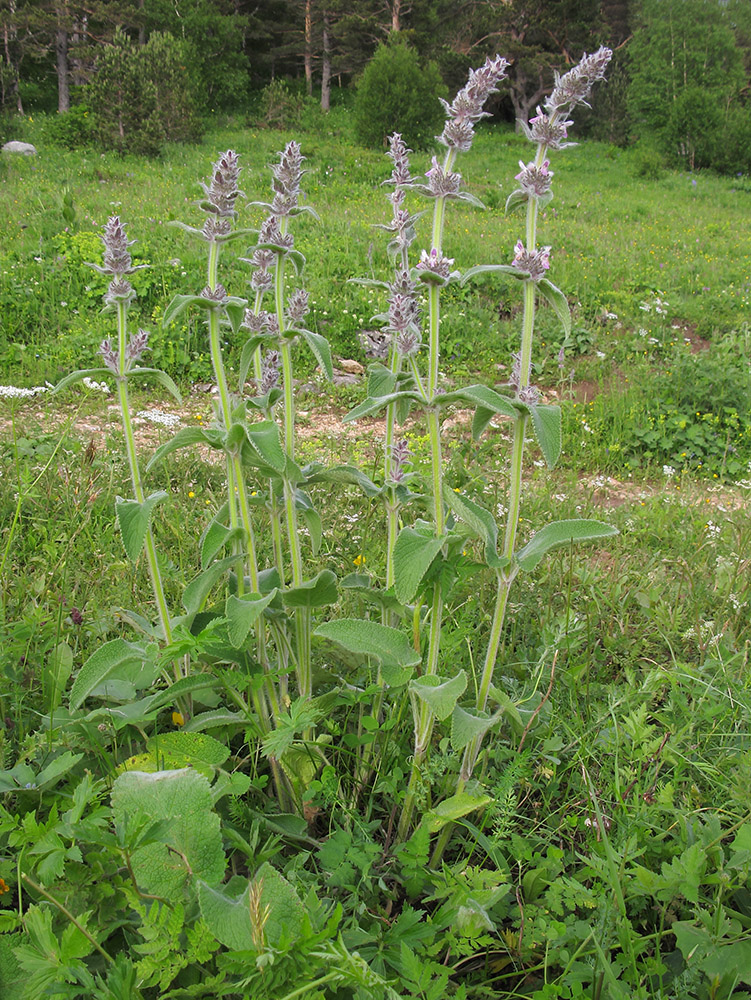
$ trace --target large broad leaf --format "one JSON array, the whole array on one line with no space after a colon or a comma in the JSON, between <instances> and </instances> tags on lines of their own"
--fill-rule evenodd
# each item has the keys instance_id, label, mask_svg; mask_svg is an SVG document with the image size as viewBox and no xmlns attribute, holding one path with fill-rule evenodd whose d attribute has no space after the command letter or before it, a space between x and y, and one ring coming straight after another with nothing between
<instances>
[{"instance_id":1,"label":"large broad leaf","mask_svg":"<svg viewBox=\"0 0 751 1000\"><path fill-rule=\"evenodd\" d=\"M397 630L374 622L362 619L339 619L321 624L315 631L316 636L334 641L350 652L375 658L384 664L406 667L413 667L421 661L421 654L414 649L405 635Z\"/></svg>"},{"instance_id":2,"label":"large broad leaf","mask_svg":"<svg viewBox=\"0 0 751 1000\"><path fill-rule=\"evenodd\" d=\"M238 562L242 557L238 555L231 555L217 561L204 570L186 586L182 598L183 605L188 614L196 614L200 609L209 592L234 563Z\"/></svg>"},{"instance_id":3,"label":"large broad leaf","mask_svg":"<svg viewBox=\"0 0 751 1000\"><path fill-rule=\"evenodd\" d=\"M226 891L219 891L204 883L198 883L198 898L202 917L217 940L227 948L237 951L255 951L277 946L282 942L289 944L298 939L303 932L305 909L292 885L268 863L264 863L250 882L246 883L242 892L236 896L231 895L232 887L240 881L232 879ZM250 916L254 911L260 918L254 932ZM251 908L251 893L255 902Z\"/></svg>"},{"instance_id":4,"label":"large broad leaf","mask_svg":"<svg viewBox=\"0 0 751 1000\"><path fill-rule=\"evenodd\" d=\"M517 279L523 279L528 276L525 272L512 265L487 264L474 266L465 271L462 276L461 283L463 284L472 278L480 274L490 273L508 275Z\"/></svg>"},{"instance_id":5,"label":"large broad leaf","mask_svg":"<svg viewBox=\"0 0 751 1000\"><path fill-rule=\"evenodd\" d=\"M389 368L377 362L370 365L368 369L368 376L367 395L374 398L380 396L391 394L394 390L397 381L397 377Z\"/></svg>"},{"instance_id":6,"label":"large broad leaf","mask_svg":"<svg viewBox=\"0 0 751 1000\"><path fill-rule=\"evenodd\" d=\"M562 324L566 337L570 336L572 326L570 308L565 294L551 282L547 278L542 278L537 283L537 287L541 295L545 298L555 311Z\"/></svg>"},{"instance_id":7,"label":"large broad leaf","mask_svg":"<svg viewBox=\"0 0 751 1000\"><path fill-rule=\"evenodd\" d=\"M429 675L413 679L409 685L410 694L414 696L427 705L438 720L443 721L451 715L459 698L465 690L467 685L467 677L464 670L460 670L453 678L445 678L434 675Z\"/></svg>"},{"instance_id":8,"label":"large broad leaf","mask_svg":"<svg viewBox=\"0 0 751 1000\"><path fill-rule=\"evenodd\" d=\"M300 330L299 333L305 341L329 380L333 379L333 368L330 348L328 342L325 337L307 330Z\"/></svg>"},{"instance_id":9,"label":"large broad leaf","mask_svg":"<svg viewBox=\"0 0 751 1000\"><path fill-rule=\"evenodd\" d=\"M167 498L168 494L164 491L159 491L152 494L140 503L136 500L127 500L117 495L115 506L122 541L127 554L131 561L135 562L140 554L148 531L153 509L158 503Z\"/></svg>"},{"instance_id":10,"label":"large broad leaf","mask_svg":"<svg viewBox=\"0 0 751 1000\"><path fill-rule=\"evenodd\" d=\"M235 648L240 648L244 643L251 629L259 618L264 610L272 601L278 592L274 589L269 594L262 596L253 593L245 594L241 597L230 595L227 599L225 607L225 616L227 620L229 640Z\"/></svg>"},{"instance_id":11,"label":"large broad leaf","mask_svg":"<svg viewBox=\"0 0 751 1000\"><path fill-rule=\"evenodd\" d=\"M393 553L395 578L394 585L395 593L401 604L408 604L413 600L421 582L433 561L440 552L445 539L425 534L407 526L400 531L395 544Z\"/></svg>"},{"instance_id":12,"label":"large broad leaf","mask_svg":"<svg viewBox=\"0 0 751 1000\"><path fill-rule=\"evenodd\" d=\"M148 646L144 643L132 643L119 638L106 643L94 652L82 666L72 686L70 697L70 703L72 710L78 708L88 696L105 685L123 682L133 686L138 681L144 687L149 685L159 673L154 661L156 650L156 646Z\"/></svg>"},{"instance_id":13,"label":"large broad leaf","mask_svg":"<svg viewBox=\"0 0 751 1000\"><path fill-rule=\"evenodd\" d=\"M618 529L597 520L581 519L570 519L551 523L539 530L525 546L516 553L515 560L523 570L528 571L535 568L547 552L556 547L574 542L597 540L618 535Z\"/></svg>"},{"instance_id":14,"label":"large broad leaf","mask_svg":"<svg viewBox=\"0 0 751 1000\"><path fill-rule=\"evenodd\" d=\"M217 308L218 304L215 300L192 294L181 294L173 297L166 309L163 317L162 324L163 329L168 327L172 323L190 307L194 305L207 310L212 310Z\"/></svg>"},{"instance_id":15,"label":"large broad leaf","mask_svg":"<svg viewBox=\"0 0 751 1000\"><path fill-rule=\"evenodd\" d=\"M386 407L389 403L394 402L406 401L413 402L425 402L417 392L411 391L400 391L372 398L368 398L344 416L343 422L350 422L365 416L371 415Z\"/></svg>"},{"instance_id":16,"label":"large broad leaf","mask_svg":"<svg viewBox=\"0 0 751 1000\"><path fill-rule=\"evenodd\" d=\"M218 816L213 810L212 796L208 779L191 768L151 773L129 771L119 776L114 783L112 793L112 810L115 823L125 825L139 815L153 822L162 821L160 841L133 850L131 864L140 890L174 901L180 900L189 884L195 879L201 879L210 885L218 885L223 878L226 865Z\"/></svg>"},{"instance_id":17,"label":"large broad leaf","mask_svg":"<svg viewBox=\"0 0 751 1000\"><path fill-rule=\"evenodd\" d=\"M338 600L337 577L331 570L323 570L310 581L306 581L299 586L280 591L282 601L287 607L298 608L312 608L326 606L334 603Z\"/></svg>"},{"instance_id":18,"label":"large broad leaf","mask_svg":"<svg viewBox=\"0 0 751 1000\"><path fill-rule=\"evenodd\" d=\"M94 368L92 369L80 370L70 373L58 382L51 391L52 396L74 384L86 379L98 380L105 376L113 377L113 372L108 368Z\"/></svg>"},{"instance_id":19,"label":"large broad leaf","mask_svg":"<svg viewBox=\"0 0 751 1000\"><path fill-rule=\"evenodd\" d=\"M203 733L187 732L181 730L165 732L153 737L147 741L146 750L158 762L161 755L166 754L181 761L180 768L189 766L211 777L215 768L220 767L230 755L230 751L223 743Z\"/></svg>"},{"instance_id":20,"label":"large broad leaf","mask_svg":"<svg viewBox=\"0 0 751 1000\"><path fill-rule=\"evenodd\" d=\"M459 519L463 521L485 543L485 559L488 566L495 569L501 569L509 565L510 559L498 555L497 548L498 529L492 514L481 506L449 488L444 483L444 498L447 505Z\"/></svg>"},{"instance_id":21,"label":"large broad leaf","mask_svg":"<svg viewBox=\"0 0 751 1000\"><path fill-rule=\"evenodd\" d=\"M453 796L443 801L427 813L425 819L430 833L436 833L444 826L461 818L478 809L485 807L493 801L491 796L483 795L477 795L464 791Z\"/></svg>"},{"instance_id":22,"label":"large broad leaf","mask_svg":"<svg viewBox=\"0 0 751 1000\"><path fill-rule=\"evenodd\" d=\"M240 526L235 528L227 527L215 518L209 524L203 534L201 541L201 568L206 569L221 551L244 537L244 529Z\"/></svg>"},{"instance_id":23,"label":"large broad leaf","mask_svg":"<svg viewBox=\"0 0 751 1000\"><path fill-rule=\"evenodd\" d=\"M562 444L561 423L561 408L557 405L538 404L540 405L528 405L527 409L531 418L537 440L548 467L554 468L560 456Z\"/></svg>"},{"instance_id":24,"label":"large broad leaf","mask_svg":"<svg viewBox=\"0 0 751 1000\"><path fill-rule=\"evenodd\" d=\"M160 691L154 696L149 706L150 710L162 708L167 705L173 705L180 699L186 696L213 690L221 685L221 681L213 675L204 673L194 673L186 677L182 678L174 683L169 687Z\"/></svg>"}]
</instances>

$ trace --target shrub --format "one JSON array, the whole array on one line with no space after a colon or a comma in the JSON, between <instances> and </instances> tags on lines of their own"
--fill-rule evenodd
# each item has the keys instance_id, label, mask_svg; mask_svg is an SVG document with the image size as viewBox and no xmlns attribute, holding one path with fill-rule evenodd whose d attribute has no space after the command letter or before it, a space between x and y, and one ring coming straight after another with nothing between
<instances>
[{"instance_id":1,"label":"shrub","mask_svg":"<svg viewBox=\"0 0 751 1000\"><path fill-rule=\"evenodd\" d=\"M74 106L67 112L49 117L46 130L48 140L56 145L69 150L73 150L85 148L93 144L96 136L94 116L89 106L81 104Z\"/></svg>"},{"instance_id":2,"label":"shrub","mask_svg":"<svg viewBox=\"0 0 751 1000\"><path fill-rule=\"evenodd\" d=\"M120 151L146 155L157 155L165 141L183 141L196 138L200 135L199 119L196 112L195 83L188 67L194 63L190 45L166 33L154 32L145 46L138 48L122 30L118 29L112 46L106 49L99 63L96 76L90 87L90 102L95 111L96 135L102 146Z\"/></svg>"},{"instance_id":3,"label":"shrub","mask_svg":"<svg viewBox=\"0 0 751 1000\"><path fill-rule=\"evenodd\" d=\"M260 97L259 119L267 127L283 129L299 125L302 109L303 101L300 95L293 92L286 80L277 78L262 89Z\"/></svg>"},{"instance_id":4,"label":"shrub","mask_svg":"<svg viewBox=\"0 0 751 1000\"><path fill-rule=\"evenodd\" d=\"M386 136L396 131L402 134L406 143L413 148L427 148L444 124L444 113L439 102L439 97L445 97L446 89L434 62L421 67L417 53L404 42L398 39L393 42L381 45L368 65L358 85L355 103L355 130L358 141L367 146L380 147L384 145Z\"/></svg>"}]
</instances>

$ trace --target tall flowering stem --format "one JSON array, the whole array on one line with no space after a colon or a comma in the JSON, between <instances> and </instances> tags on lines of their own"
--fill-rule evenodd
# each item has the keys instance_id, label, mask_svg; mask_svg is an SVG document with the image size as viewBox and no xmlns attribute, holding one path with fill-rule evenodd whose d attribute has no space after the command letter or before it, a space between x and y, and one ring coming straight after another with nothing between
<instances>
[{"instance_id":1,"label":"tall flowering stem","mask_svg":"<svg viewBox=\"0 0 751 1000\"><path fill-rule=\"evenodd\" d=\"M612 54L609 49L602 48L595 53L584 57L580 63L562 77L556 75L554 90L545 102L545 111L539 110L526 128L527 137L536 144L535 157L528 163L520 162L519 187L510 197L509 203L526 200L525 242L518 240L510 270L516 269L523 282L523 312L520 351L515 355L511 383L518 404L535 405L539 400L539 392L531 383L531 371L536 299L549 264L550 247L537 248L537 226L539 207L550 200L553 173L549 170L548 152L566 148L567 128L573 123L566 117L576 104L585 104L594 83L602 79ZM509 499L502 554L508 567L496 571L497 585L495 608L476 699L476 711L485 713L504 624L510 589L518 569L514 562L522 493L524 448L530 417L521 407L515 419L511 457ZM485 735L481 732L466 744L456 791L461 794L471 778ZM451 825L446 825L433 853L432 862L437 864L451 836Z\"/></svg>"},{"instance_id":2,"label":"tall flowering stem","mask_svg":"<svg viewBox=\"0 0 751 1000\"><path fill-rule=\"evenodd\" d=\"M430 252L422 251L417 270L428 291L428 373L426 389L426 405L431 454L434 533L439 538L445 534L445 521L439 408L436 403L439 392L440 335L440 290L455 276L451 269L454 260L443 256L443 241L446 201L455 199L469 200L461 191L461 175L453 170L459 152L466 152L471 148L476 124L486 115L482 107L506 74L507 60L497 56L479 69L470 72L468 82L450 105L443 101L447 114L447 121L439 140L447 149L441 165L435 157L427 174L427 185L418 187L434 201ZM409 783L399 823L398 836L405 838L411 826L417 794L422 780L422 767L430 744L436 716L425 700L414 703L415 741ZM438 674L443 610L442 584L438 580L433 586L427 656L424 675L433 678Z\"/></svg>"},{"instance_id":3,"label":"tall flowering stem","mask_svg":"<svg viewBox=\"0 0 751 1000\"><path fill-rule=\"evenodd\" d=\"M135 500L142 505L145 500L131 417L128 388L128 373L148 348L148 332L141 330L129 340L127 332L127 311L136 294L126 276L139 268L133 266L129 248L135 241L128 240L124 225L116 215L108 220L101 238L105 247L103 267L92 265L101 273L109 275L112 279L105 297L106 305L114 307L117 318L117 350L106 339L99 350L105 364L115 375L125 444ZM172 642L172 628L152 532L149 526L146 532L144 546L152 589L165 641ZM179 679L179 672L175 666L175 677Z\"/></svg>"}]
</instances>

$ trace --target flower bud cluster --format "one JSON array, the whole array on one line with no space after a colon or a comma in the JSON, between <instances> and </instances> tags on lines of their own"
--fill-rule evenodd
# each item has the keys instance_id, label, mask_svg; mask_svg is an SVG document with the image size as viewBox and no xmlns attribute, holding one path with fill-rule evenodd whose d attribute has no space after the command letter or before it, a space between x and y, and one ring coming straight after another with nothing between
<instances>
[{"instance_id":1,"label":"flower bud cluster","mask_svg":"<svg viewBox=\"0 0 751 1000\"><path fill-rule=\"evenodd\" d=\"M254 268L254 270L250 280L250 284L253 291L263 294L271 289L273 284L273 280L270 270L275 261L275 254L270 250L256 247L253 252L251 258L240 258L241 261L251 264Z\"/></svg>"},{"instance_id":2,"label":"flower bud cluster","mask_svg":"<svg viewBox=\"0 0 751 1000\"><path fill-rule=\"evenodd\" d=\"M436 157L432 157L432 167L427 171L426 176L428 180L428 187L430 194L436 197L451 197L459 194L461 187L461 174L456 172L446 171L443 168L438 162Z\"/></svg>"},{"instance_id":3,"label":"flower bud cluster","mask_svg":"<svg viewBox=\"0 0 751 1000\"><path fill-rule=\"evenodd\" d=\"M398 484L404 480L406 473L405 467L408 463L410 454L407 440L403 439L393 444L391 451L390 476L392 482Z\"/></svg>"},{"instance_id":4,"label":"flower bud cluster","mask_svg":"<svg viewBox=\"0 0 751 1000\"><path fill-rule=\"evenodd\" d=\"M233 151L229 150L220 156L219 160L214 164L212 177L210 185L201 184L207 199L203 205L205 211L224 219L232 219L236 216L235 203L240 193L238 186L240 168L237 154Z\"/></svg>"},{"instance_id":5,"label":"flower bud cluster","mask_svg":"<svg viewBox=\"0 0 751 1000\"><path fill-rule=\"evenodd\" d=\"M507 60L497 54L494 58L488 58L482 68L470 70L467 84L460 90L451 104L441 101L447 113L448 120L438 141L450 148L466 152L471 146L474 136L474 125L483 117L487 115L482 109L490 94L497 92L500 81L505 78L508 66Z\"/></svg>"},{"instance_id":6,"label":"flower bud cluster","mask_svg":"<svg viewBox=\"0 0 751 1000\"><path fill-rule=\"evenodd\" d=\"M283 234L278 217L272 214L265 219L259 231L259 243L272 246L280 251L292 249L294 242L292 234Z\"/></svg>"},{"instance_id":7,"label":"flower bud cluster","mask_svg":"<svg viewBox=\"0 0 751 1000\"><path fill-rule=\"evenodd\" d=\"M451 266L454 262L454 259L448 258L441 254L436 248L432 248L429 254L424 248L421 252L420 260L416 266L417 270L420 270L426 276L423 280L431 281L430 276L434 276L441 279L445 282L451 277Z\"/></svg>"},{"instance_id":8,"label":"flower bud cluster","mask_svg":"<svg viewBox=\"0 0 751 1000\"><path fill-rule=\"evenodd\" d=\"M546 160L538 167L533 161L525 165L523 161L519 161L521 169L519 174L515 175L515 179L519 181L521 190L529 196L538 197L546 195L550 190L554 174L548 170L550 161Z\"/></svg>"},{"instance_id":9,"label":"flower bud cluster","mask_svg":"<svg viewBox=\"0 0 751 1000\"><path fill-rule=\"evenodd\" d=\"M300 185L303 174L302 164L304 160L298 143L291 141L280 155L279 163L271 167L273 176L272 186L274 197L271 207L271 214L280 217L291 214L292 210L297 207L300 193Z\"/></svg>"},{"instance_id":10,"label":"flower bud cluster","mask_svg":"<svg viewBox=\"0 0 751 1000\"><path fill-rule=\"evenodd\" d=\"M309 311L309 293L303 289L298 289L289 296L286 313L289 324L294 327L301 325Z\"/></svg>"},{"instance_id":11,"label":"flower bud cluster","mask_svg":"<svg viewBox=\"0 0 751 1000\"><path fill-rule=\"evenodd\" d=\"M416 292L416 286L406 269L396 272L395 280L389 286L388 324L384 329L392 335L397 351L404 356L414 354L419 348L421 343L419 307Z\"/></svg>"},{"instance_id":12,"label":"flower bud cluster","mask_svg":"<svg viewBox=\"0 0 751 1000\"><path fill-rule=\"evenodd\" d=\"M225 305L229 298L226 288L219 282L213 290L208 284L204 288L200 293L202 298L210 300L220 305Z\"/></svg>"},{"instance_id":13,"label":"flower bud cluster","mask_svg":"<svg viewBox=\"0 0 751 1000\"><path fill-rule=\"evenodd\" d=\"M560 150L575 144L564 142L568 134L567 129L574 123L569 120L563 120L547 115L538 107L536 116L530 120L529 125L524 127L527 137L533 142L554 150Z\"/></svg>"},{"instance_id":14,"label":"flower bud cluster","mask_svg":"<svg viewBox=\"0 0 751 1000\"><path fill-rule=\"evenodd\" d=\"M515 246L515 255L511 265L523 272L527 272L531 280L537 282L544 276L550 265L549 258L551 247L547 246L531 251L527 250L520 239Z\"/></svg>"},{"instance_id":15,"label":"flower bud cluster","mask_svg":"<svg viewBox=\"0 0 751 1000\"><path fill-rule=\"evenodd\" d=\"M126 239L125 225L117 215L108 219L101 238L105 248L102 266L93 263L89 265L101 274L111 276L112 280L105 295L105 304L110 305L119 302L129 303L135 296L132 286L125 276L141 269L147 265L133 265L129 249L136 241Z\"/></svg>"},{"instance_id":16,"label":"flower bud cluster","mask_svg":"<svg viewBox=\"0 0 751 1000\"><path fill-rule=\"evenodd\" d=\"M126 347L125 356L126 360L125 367L126 373L139 360L148 347L149 332L139 328L137 334L131 336ZM116 375L120 374L119 364L120 360L119 351L114 348L109 339L104 339L101 344L98 353L102 355L105 366Z\"/></svg>"},{"instance_id":17,"label":"flower bud cluster","mask_svg":"<svg viewBox=\"0 0 751 1000\"><path fill-rule=\"evenodd\" d=\"M408 155L410 151L399 133L394 133L389 138L389 149L388 154L392 160L393 166L391 177L384 183L394 185L394 191L388 196L392 206L392 219L390 223L379 227L395 235L389 246L389 251L404 256L416 235L414 227L416 216L411 215L407 209L403 208L406 193L398 186L412 183Z\"/></svg>"},{"instance_id":18,"label":"flower bud cluster","mask_svg":"<svg viewBox=\"0 0 751 1000\"><path fill-rule=\"evenodd\" d=\"M261 395L265 395L278 384L280 376L280 356L278 351L274 350L270 350L265 353L262 364L260 384L258 388Z\"/></svg>"},{"instance_id":19,"label":"flower bud cluster","mask_svg":"<svg viewBox=\"0 0 751 1000\"><path fill-rule=\"evenodd\" d=\"M587 104L587 99L595 82L604 79L606 70L613 53L609 48L602 47L593 54L584 55L578 64L562 76L555 74L555 88L545 101L545 109L552 116L568 110L579 104Z\"/></svg>"}]
</instances>

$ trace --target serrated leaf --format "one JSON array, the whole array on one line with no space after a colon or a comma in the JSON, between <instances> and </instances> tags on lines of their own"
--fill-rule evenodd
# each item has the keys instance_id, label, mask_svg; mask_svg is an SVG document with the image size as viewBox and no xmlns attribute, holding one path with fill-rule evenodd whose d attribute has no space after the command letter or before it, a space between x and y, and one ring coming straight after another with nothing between
<instances>
[{"instance_id":1,"label":"serrated leaf","mask_svg":"<svg viewBox=\"0 0 751 1000\"><path fill-rule=\"evenodd\" d=\"M517 279L523 279L527 277L527 273L512 265L489 264L473 266L463 273L461 284L465 284L469 280L477 275L489 273L509 275Z\"/></svg>"},{"instance_id":2,"label":"serrated leaf","mask_svg":"<svg viewBox=\"0 0 751 1000\"><path fill-rule=\"evenodd\" d=\"M482 407L495 413L510 417L514 419L518 418L518 411L507 397L501 395L494 390L481 384L476 384L445 394L437 399L442 406L458 402L463 402Z\"/></svg>"},{"instance_id":3,"label":"serrated leaf","mask_svg":"<svg viewBox=\"0 0 751 1000\"><path fill-rule=\"evenodd\" d=\"M278 592L274 589L269 594L262 596L253 593L245 594L241 597L231 595L226 599L225 614L227 621L229 639L233 646L238 649L243 645L251 629L262 614L263 610L270 604Z\"/></svg>"},{"instance_id":4,"label":"serrated leaf","mask_svg":"<svg viewBox=\"0 0 751 1000\"><path fill-rule=\"evenodd\" d=\"M203 691L210 691L221 685L220 679L210 674L194 673L177 681L167 688L157 693L150 704L150 709L159 709L167 705L174 704L183 697Z\"/></svg>"},{"instance_id":5,"label":"serrated leaf","mask_svg":"<svg viewBox=\"0 0 751 1000\"><path fill-rule=\"evenodd\" d=\"M233 564L241 560L241 555L230 555L212 564L204 570L187 585L183 593L182 600L183 606L188 614L196 614L200 609L209 592Z\"/></svg>"},{"instance_id":6,"label":"serrated leaf","mask_svg":"<svg viewBox=\"0 0 751 1000\"><path fill-rule=\"evenodd\" d=\"M561 420L561 406L544 404L533 405L529 404L527 409L531 418L536 438L549 469L554 468L560 456L562 445Z\"/></svg>"},{"instance_id":7,"label":"serrated leaf","mask_svg":"<svg viewBox=\"0 0 751 1000\"><path fill-rule=\"evenodd\" d=\"M181 731L186 732L203 732L209 730L230 727L235 728L247 725L248 719L244 714L223 708L218 708L194 715L185 725Z\"/></svg>"},{"instance_id":8,"label":"serrated leaf","mask_svg":"<svg viewBox=\"0 0 751 1000\"><path fill-rule=\"evenodd\" d=\"M565 294L556 286L546 278L541 278L537 283L537 287L540 293L548 302L554 310L562 324L566 337L570 336L572 326L570 308Z\"/></svg>"},{"instance_id":9,"label":"serrated leaf","mask_svg":"<svg viewBox=\"0 0 751 1000\"><path fill-rule=\"evenodd\" d=\"M245 385L251 365L257 350L265 343L269 343L269 337L265 334L257 334L249 337L244 344L241 353L239 365L238 383L241 388Z\"/></svg>"},{"instance_id":10,"label":"serrated leaf","mask_svg":"<svg viewBox=\"0 0 751 1000\"><path fill-rule=\"evenodd\" d=\"M244 532L242 527L233 528L223 525L218 518L222 513L226 516L226 504L207 527L201 539L201 568L206 569L223 549L228 547L234 542L243 538Z\"/></svg>"},{"instance_id":11,"label":"serrated leaf","mask_svg":"<svg viewBox=\"0 0 751 1000\"><path fill-rule=\"evenodd\" d=\"M330 347L326 338L321 335L308 330L301 330L299 335L303 338L329 380L333 379L333 368Z\"/></svg>"},{"instance_id":12,"label":"serrated leaf","mask_svg":"<svg viewBox=\"0 0 751 1000\"><path fill-rule=\"evenodd\" d=\"M181 899L188 885L195 879L200 879L210 885L218 885L223 878L226 865L221 836L219 816L214 812L211 792L208 779L189 767L181 770L162 771L151 774L130 770L115 779L112 791L112 809L115 822L124 824L127 817L143 816L153 822L166 821L161 827L163 841L135 849L131 856L131 862L139 889L173 901Z\"/></svg>"},{"instance_id":13,"label":"serrated leaf","mask_svg":"<svg viewBox=\"0 0 751 1000\"><path fill-rule=\"evenodd\" d=\"M311 608L320 607L336 603L338 598L337 579L336 575L330 570L324 570L319 573L312 580L306 581L299 586L280 591L280 595L283 603L286 607L300 608Z\"/></svg>"},{"instance_id":14,"label":"serrated leaf","mask_svg":"<svg viewBox=\"0 0 751 1000\"><path fill-rule=\"evenodd\" d=\"M232 332L236 335L242 323L247 305L245 300L239 299L227 302L224 307L226 315L229 321Z\"/></svg>"},{"instance_id":15,"label":"serrated leaf","mask_svg":"<svg viewBox=\"0 0 751 1000\"><path fill-rule=\"evenodd\" d=\"M368 369L368 373L367 396L373 398L393 393L397 380L396 376L390 369L383 365L377 362L370 365Z\"/></svg>"},{"instance_id":16,"label":"serrated leaf","mask_svg":"<svg viewBox=\"0 0 751 1000\"><path fill-rule=\"evenodd\" d=\"M424 402L417 392L411 391L399 391L374 398L368 398L344 416L343 422L350 422L365 416L368 416L379 411L392 402L398 403L402 401L417 402Z\"/></svg>"},{"instance_id":17,"label":"serrated leaf","mask_svg":"<svg viewBox=\"0 0 751 1000\"><path fill-rule=\"evenodd\" d=\"M309 485L317 483L339 483L345 485L357 485L367 497L373 497L380 494L381 489L359 469L352 466L338 466L328 469L317 470L309 475L305 474L305 482Z\"/></svg>"},{"instance_id":18,"label":"serrated leaf","mask_svg":"<svg viewBox=\"0 0 751 1000\"><path fill-rule=\"evenodd\" d=\"M454 822L470 813L488 805L493 801L491 796L483 795L475 795L464 791L448 798L429 811L425 818L429 831L434 834L449 823Z\"/></svg>"},{"instance_id":19,"label":"serrated leaf","mask_svg":"<svg viewBox=\"0 0 751 1000\"><path fill-rule=\"evenodd\" d=\"M266 420L251 425L245 429L247 439L253 450L263 462L276 472L280 474L284 473L286 465L286 456L280 440L279 427L274 421Z\"/></svg>"},{"instance_id":20,"label":"serrated leaf","mask_svg":"<svg viewBox=\"0 0 751 1000\"><path fill-rule=\"evenodd\" d=\"M478 504L457 493L444 484L444 499L447 505L459 519L463 521L485 544L485 559L488 566L495 569L502 569L509 565L510 559L498 555L497 548L498 529L492 514Z\"/></svg>"},{"instance_id":21,"label":"serrated leaf","mask_svg":"<svg viewBox=\"0 0 751 1000\"><path fill-rule=\"evenodd\" d=\"M168 497L167 492L162 490L152 494L141 503L136 500L127 500L119 496L116 497L115 508L123 545L130 560L136 562L142 550L150 524L153 509L160 502Z\"/></svg>"},{"instance_id":22,"label":"serrated leaf","mask_svg":"<svg viewBox=\"0 0 751 1000\"><path fill-rule=\"evenodd\" d=\"M196 305L202 308L216 308L217 303L211 300L206 299L198 295L189 295L181 294L173 297L166 309L162 321L162 329L166 328L188 309L192 305Z\"/></svg>"},{"instance_id":23,"label":"serrated leaf","mask_svg":"<svg viewBox=\"0 0 751 1000\"><path fill-rule=\"evenodd\" d=\"M453 710L451 724L451 745L454 750L459 752L473 740L478 737L482 737L495 723L500 718L501 712L494 716L490 716L486 713L475 709L465 709L457 705Z\"/></svg>"},{"instance_id":24,"label":"serrated leaf","mask_svg":"<svg viewBox=\"0 0 751 1000\"><path fill-rule=\"evenodd\" d=\"M367 656L373 656L382 663L402 667L412 667L421 662L421 654L416 651L404 634L393 628L363 619L339 619L321 624L314 632L316 636L336 642L350 652Z\"/></svg>"},{"instance_id":25,"label":"serrated leaf","mask_svg":"<svg viewBox=\"0 0 751 1000\"><path fill-rule=\"evenodd\" d=\"M393 553L395 582L394 589L398 600L405 605L411 603L426 573L443 546L445 539L433 536L427 536L406 525L398 534Z\"/></svg>"},{"instance_id":26,"label":"serrated leaf","mask_svg":"<svg viewBox=\"0 0 751 1000\"><path fill-rule=\"evenodd\" d=\"M146 662L153 664L153 658L145 645L140 643L132 643L119 638L110 641L101 646L86 660L74 681L70 696L70 705L72 709L79 708L85 699L96 689L109 682L124 681L132 684L134 673L140 672Z\"/></svg>"},{"instance_id":27,"label":"serrated leaf","mask_svg":"<svg viewBox=\"0 0 751 1000\"><path fill-rule=\"evenodd\" d=\"M574 542L596 540L617 535L619 530L598 520L582 519L573 519L549 523L540 529L526 545L515 554L515 560L523 570L529 571L535 568L547 552L556 547Z\"/></svg>"},{"instance_id":28,"label":"serrated leaf","mask_svg":"<svg viewBox=\"0 0 751 1000\"><path fill-rule=\"evenodd\" d=\"M409 685L410 694L414 696L427 705L438 720L443 721L451 715L459 698L465 690L467 685L467 677L464 670L460 670L453 678L445 678L434 675L428 675L413 679Z\"/></svg>"}]
</instances>

